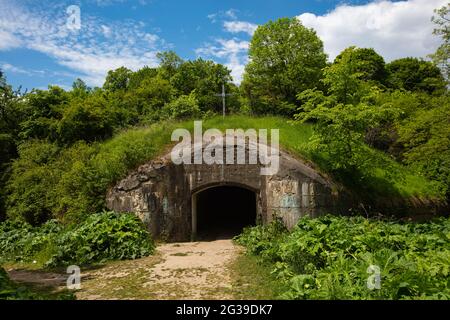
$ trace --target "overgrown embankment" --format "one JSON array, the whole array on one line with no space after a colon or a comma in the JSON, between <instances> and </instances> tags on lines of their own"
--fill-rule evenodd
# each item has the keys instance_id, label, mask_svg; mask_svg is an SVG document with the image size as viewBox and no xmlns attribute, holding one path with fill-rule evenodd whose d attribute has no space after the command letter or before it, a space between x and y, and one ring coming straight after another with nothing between
<instances>
[{"instance_id":1,"label":"overgrown embankment","mask_svg":"<svg viewBox=\"0 0 450 320\"><path fill-rule=\"evenodd\" d=\"M8 188L9 192L8 202L9 206L8 215L12 217L21 217L35 225L52 218L56 218L71 222L81 221L92 212L98 212L104 209L106 191L113 183L126 176L129 171L167 150L171 143L171 132L177 128L193 129L193 120L183 122L162 122L146 128L129 129L104 142L89 144L81 141L66 149L58 149L56 145L41 141L28 142L19 149L20 157L13 164L13 169ZM439 182L429 181L416 172L401 165L379 151L371 150L379 161L362 173L356 171L350 174L337 176L333 173L332 159L311 149L308 144L314 128L308 124L294 124L285 118L273 117L230 116L225 119L218 117L207 119L203 122L203 128L217 128L223 130L230 128L280 129L280 145L298 156L311 161L323 172L331 175L350 190L373 197L434 199L443 199Z\"/></svg>"}]
</instances>

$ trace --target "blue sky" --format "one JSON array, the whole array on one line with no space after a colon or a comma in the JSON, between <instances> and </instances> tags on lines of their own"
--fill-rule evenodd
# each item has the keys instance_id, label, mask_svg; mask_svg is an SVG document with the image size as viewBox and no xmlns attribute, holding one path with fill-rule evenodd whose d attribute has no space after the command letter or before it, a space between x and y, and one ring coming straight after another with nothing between
<instances>
[{"instance_id":1,"label":"blue sky","mask_svg":"<svg viewBox=\"0 0 450 320\"><path fill-rule=\"evenodd\" d=\"M107 71L122 66L135 70L145 65L157 66L156 52L172 49L185 59L201 57L225 64L231 69L235 82L239 84L247 60L247 49L252 34L258 25L282 17L298 17L304 25L315 29L324 42L325 50L331 60L343 49L351 45L375 48L387 61L406 56L424 57L435 50L440 40L431 35L433 26L430 20L434 9L445 4L445 0L371 1L297 0L193 0L189 1L173 0L75 0L66 1L0 0L0 67L6 74L9 83L16 87L21 85L25 88L45 88L51 83L68 89L77 77L81 78L91 86L101 86ZM66 9L73 4L80 8L80 29L66 23L70 15Z\"/></svg>"}]
</instances>

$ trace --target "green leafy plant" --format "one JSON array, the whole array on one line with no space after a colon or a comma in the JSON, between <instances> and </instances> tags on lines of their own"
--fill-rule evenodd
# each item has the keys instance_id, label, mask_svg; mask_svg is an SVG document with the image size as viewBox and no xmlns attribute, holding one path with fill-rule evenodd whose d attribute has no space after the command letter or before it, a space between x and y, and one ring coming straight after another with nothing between
<instances>
[{"instance_id":1,"label":"green leafy plant","mask_svg":"<svg viewBox=\"0 0 450 320\"><path fill-rule=\"evenodd\" d=\"M134 259L149 255L154 252L154 244L142 223L137 217L131 214L119 214L111 212L90 215L83 223L73 226L65 227L53 219L39 227L35 227L23 222L6 221L0 225L0 261L22 262L29 263L33 262L41 266L54 267L72 264L82 265L103 262L109 260Z\"/></svg>"},{"instance_id":2,"label":"green leafy plant","mask_svg":"<svg viewBox=\"0 0 450 320\"><path fill-rule=\"evenodd\" d=\"M56 251L50 258L46 265L51 266L75 264L89 264L95 262L103 262L109 260L113 260L134 259L152 254L154 250L154 245L140 220L136 216L129 214L118 214L111 212L105 212L105 213L90 215L79 227L69 230L56 239L55 246Z\"/></svg>"},{"instance_id":3,"label":"green leafy plant","mask_svg":"<svg viewBox=\"0 0 450 320\"><path fill-rule=\"evenodd\" d=\"M360 217L345 217L326 216L316 219L302 218L291 232L284 231L280 232L276 224L247 229L235 240L246 247L248 253L259 257L263 262L273 264L273 271L279 279L291 288L282 294L282 298L293 299L450 299L449 279L450 269L450 218L443 218L427 223L412 223L376 220L371 220ZM381 285L379 289L371 290L367 287L368 267L374 265L380 268Z\"/></svg>"}]
</instances>

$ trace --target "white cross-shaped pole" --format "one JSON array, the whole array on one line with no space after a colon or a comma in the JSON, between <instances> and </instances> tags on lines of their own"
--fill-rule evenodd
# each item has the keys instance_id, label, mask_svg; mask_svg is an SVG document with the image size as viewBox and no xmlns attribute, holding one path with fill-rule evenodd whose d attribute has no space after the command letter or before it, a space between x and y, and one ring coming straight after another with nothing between
<instances>
[{"instance_id":1,"label":"white cross-shaped pole","mask_svg":"<svg viewBox=\"0 0 450 320\"><path fill-rule=\"evenodd\" d=\"M223 111L223 118L225 118L226 110L226 96L230 96L233 94L226 94L225 89L225 84L222 84L222 93L220 94L216 94L216 96L222 97Z\"/></svg>"}]
</instances>

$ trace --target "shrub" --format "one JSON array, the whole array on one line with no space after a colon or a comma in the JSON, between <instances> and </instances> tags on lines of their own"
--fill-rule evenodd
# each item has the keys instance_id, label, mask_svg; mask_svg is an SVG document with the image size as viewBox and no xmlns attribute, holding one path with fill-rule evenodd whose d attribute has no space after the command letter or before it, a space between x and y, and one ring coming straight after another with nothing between
<instances>
[{"instance_id":1,"label":"shrub","mask_svg":"<svg viewBox=\"0 0 450 320\"><path fill-rule=\"evenodd\" d=\"M199 116L200 114L200 110L197 99L194 94L191 93L190 95L182 95L176 99L166 104L163 108L163 112L168 118L179 119L184 119Z\"/></svg>"},{"instance_id":2,"label":"shrub","mask_svg":"<svg viewBox=\"0 0 450 320\"><path fill-rule=\"evenodd\" d=\"M48 266L76 264L80 265L113 260L134 259L152 254L154 250L154 243L150 240L149 235L137 217L131 214L118 214L110 212L99 214L95 214L88 217L85 222L75 229L66 232L56 239L55 246L56 251L47 263Z\"/></svg>"},{"instance_id":3,"label":"shrub","mask_svg":"<svg viewBox=\"0 0 450 320\"><path fill-rule=\"evenodd\" d=\"M39 227L33 227L25 222L9 221L0 224L0 261L26 262L25 263L35 262L39 265L53 267L74 264L81 265L120 259L134 259L152 254L154 250L154 244L145 228L137 217L131 214L118 214L111 212L90 215L82 224L66 228L55 220L51 220Z\"/></svg>"}]
</instances>

